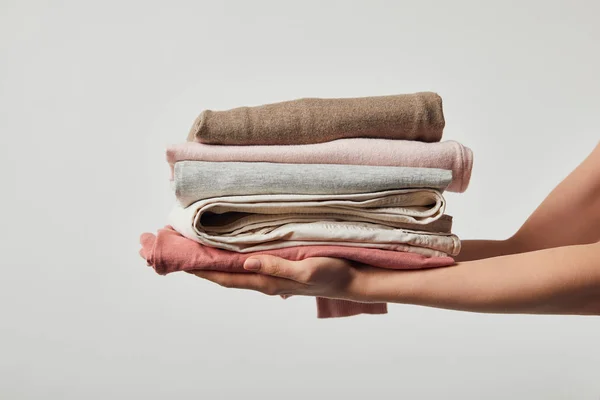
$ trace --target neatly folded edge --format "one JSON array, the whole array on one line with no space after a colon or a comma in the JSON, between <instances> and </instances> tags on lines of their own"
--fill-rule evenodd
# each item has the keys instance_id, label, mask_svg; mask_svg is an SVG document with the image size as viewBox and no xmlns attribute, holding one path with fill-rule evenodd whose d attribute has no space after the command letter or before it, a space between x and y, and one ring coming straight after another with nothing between
<instances>
[{"instance_id":1,"label":"neatly folded edge","mask_svg":"<svg viewBox=\"0 0 600 400\"><path fill-rule=\"evenodd\" d=\"M155 235L151 233L143 233L140 237L140 243L142 247L139 251L140 256L146 260L148 266L153 266L154 261L152 259L152 253L156 239Z\"/></svg>"},{"instance_id":2,"label":"neatly folded edge","mask_svg":"<svg viewBox=\"0 0 600 400\"><path fill-rule=\"evenodd\" d=\"M459 193L465 192L469 185L471 177L473 165L473 161L474 157L471 149L462 145L460 145L463 167L463 175L461 181L461 185Z\"/></svg>"},{"instance_id":3,"label":"neatly folded edge","mask_svg":"<svg viewBox=\"0 0 600 400\"><path fill-rule=\"evenodd\" d=\"M194 122L188 134L187 139L188 142L193 142L197 141L199 131L202 124L204 120L205 110L198 115L198 116L194 121Z\"/></svg>"}]
</instances>

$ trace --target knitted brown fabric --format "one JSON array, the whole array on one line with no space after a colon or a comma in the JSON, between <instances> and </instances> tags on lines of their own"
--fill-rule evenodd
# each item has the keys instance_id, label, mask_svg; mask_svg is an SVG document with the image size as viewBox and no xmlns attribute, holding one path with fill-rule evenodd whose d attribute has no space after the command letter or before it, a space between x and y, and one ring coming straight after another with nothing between
<instances>
[{"instance_id":1,"label":"knitted brown fabric","mask_svg":"<svg viewBox=\"0 0 600 400\"><path fill-rule=\"evenodd\" d=\"M440 141L445 123L443 114L441 97L432 92L359 98L331 99L307 98L253 107L242 107L224 111L204 110L193 124L187 140L210 144L241 145L283 145L320 143L342 138L362 137L392 139L414 140L426 142L435 142Z\"/></svg>"}]
</instances>

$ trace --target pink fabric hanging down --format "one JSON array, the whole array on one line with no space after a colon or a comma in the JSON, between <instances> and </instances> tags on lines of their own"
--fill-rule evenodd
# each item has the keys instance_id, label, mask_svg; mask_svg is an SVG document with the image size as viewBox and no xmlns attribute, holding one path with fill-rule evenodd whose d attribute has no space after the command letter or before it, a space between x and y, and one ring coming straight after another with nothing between
<instances>
[{"instance_id":1,"label":"pink fabric hanging down","mask_svg":"<svg viewBox=\"0 0 600 400\"><path fill-rule=\"evenodd\" d=\"M350 139L340 139L323 143L299 145L263 145L249 146L213 145L191 142L170 146L166 152L167 160L170 165L172 178L174 164L179 161L189 160L204 161L217 161L268 162L302 164L335 164L437 168L452 171L453 179L447 190L453 192L464 192L469 184L473 162L473 154L470 149L455 141L449 141L434 143L425 143L416 141L363 138L352 138Z\"/></svg>"},{"instance_id":2,"label":"pink fabric hanging down","mask_svg":"<svg viewBox=\"0 0 600 400\"><path fill-rule=\"evenodd\" d=\"M142 247L140 254L157 273L163 275L178 271L211 270L227 272L246 273L252 273L243 269L243 263L250 256L260 254L268 254L295 261L311 257L326 257L341 258L360 263L382 268L393 269L416 269L442 267L454 264L453 257L428 257L412 253L366 248L342 246L299 246L252 253L240 253L209 247L183 237L169 226L159 230L157 234L146 233L142 234L140 240ZM387 312L387 307L385 303L363 303L331 299L317 298L318 318L324 318L349 316L359 314L382 314Z\"/></svg>"}]
</instances>

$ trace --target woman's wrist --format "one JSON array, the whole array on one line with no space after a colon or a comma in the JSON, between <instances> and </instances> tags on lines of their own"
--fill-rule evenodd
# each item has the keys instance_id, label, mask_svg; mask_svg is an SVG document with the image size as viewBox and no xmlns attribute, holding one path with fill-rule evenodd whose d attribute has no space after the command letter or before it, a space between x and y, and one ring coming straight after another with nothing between
<instances>
[{"instance_id":1,"label":"woman's wrist","mask_svg":"<svg viewBox=\"0 0 600 400\"><path fill-rule=\"evenodd\" d=\"M500 240L464 240L460 243L462 248L459 255L455 257L456 262L461 262L477 260L500 256L513 254L521 252L522 244L519 238L515 236L508 239Z\"/></svg>"},{"instance_id":2,"label":"woman's wrist","mask_svg":"<svg viewBox=\"0 0 600 400\"><path fill-rule=\"evenodd\" d=\"M386 302L390 301L403 303L409 301L411 294L416 289L417 275L412 271L403 271L368 268L355 268L349 281L340 297L349 300L364 302Z\"/></svg>"},{"instance_id":3,"label":"woman's wrist","mask_svg":"<svg viewBox=\"0 0 600 400\"><path fill-rule=\"evenodd\" d=\"M352 270L351 277L340 296L344 299L349 300L364 302L371 302L371 300L368 300L368 292L366 288L368 284L368 278L366 274L364 268L353 268Z\"/></svg>"}]
</instances>

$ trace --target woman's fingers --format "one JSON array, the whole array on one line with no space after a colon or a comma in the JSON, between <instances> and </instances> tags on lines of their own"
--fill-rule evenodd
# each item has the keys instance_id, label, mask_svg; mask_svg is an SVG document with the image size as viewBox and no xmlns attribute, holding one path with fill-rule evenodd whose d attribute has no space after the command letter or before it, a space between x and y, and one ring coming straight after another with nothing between
<instances>
[{"instance_id":1,"label":"woman's fingers","mask_svg":"<svg viewBox=\"0 0 600 400\"><path fill-rule=\"evenodd\" d=\"M267 255L259 255L248 258L243 266L247 270L261 274L288 279L307 285L312 285L322 286L330 283L334 283L338 284L347 281L351 270L350 262L346 260L340 259L321 257L308 258L300 261L291 261L278 257Z\"/></svg>"},{"instance_id":2,"label":"woman's fingers","mask_svg":"<svg viewBox=\"0 0 600 400\"><path fill-rule=\"evenodd\" d=\"M268 295L285 295L295 293L304 287L302 284L290 280L255 274L234 273L211 271L193 271L192 273L199 277L206 279L227 288L247 289L261 292Z\"/></svg>"},{"instance_id":3,"label":"woman's fingers","mask_svg":"<svg viewBox=\"0 0 600 400\"><path fill-rule=\"evenodd\" d=\"M257 255L247 259L244 264L244 268L254 273L238 273L211 271L192 271L193 274L216 283L224 287L255 290L270 295L279 295L286 299L290 295L311 295L335 297L343 294L355 274L351 264L348 260L321 257L309 258L299 261L292 261L269 255Z\"/></svg>"}]
</instances>

